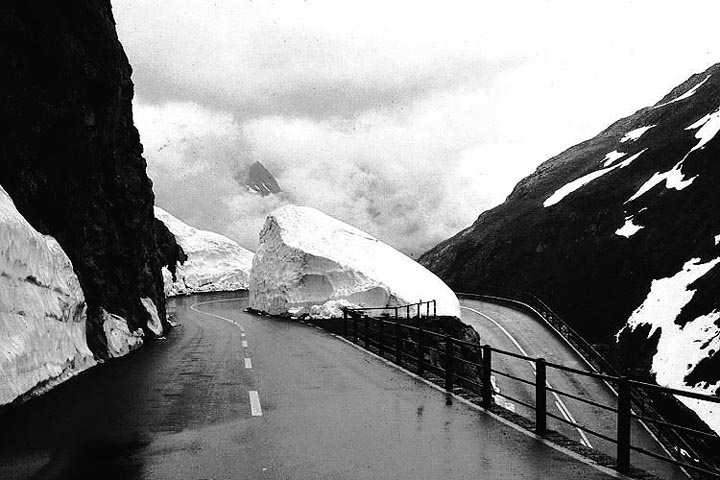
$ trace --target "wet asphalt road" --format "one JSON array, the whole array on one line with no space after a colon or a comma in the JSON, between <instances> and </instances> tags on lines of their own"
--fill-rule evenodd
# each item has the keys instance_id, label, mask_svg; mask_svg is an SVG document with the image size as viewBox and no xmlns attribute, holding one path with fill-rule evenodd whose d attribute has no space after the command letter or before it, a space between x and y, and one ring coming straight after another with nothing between
<instances>
[{"instance_id":1,"label":"wet asphalt road","mask_svg":"<svg viewBox=\"0 0 720 480\"><path fill-rule=\"evenodd\" d=\"M567 456L459 402L446 406L445 395L325 332L296 322L244 314L246 300L218 294L175 299L176 315L181 325L163 341L155 342L125 358L106 363L0 417L0 479L102 479L540 479L608 478L601 472ZM257 392L259 404L251 405L251 391Z\"/></svg>"},{"instance_id":2,"label":"wet asphalt road","mask_svg":"<svg viewBox=\"0 0 720 480\"><path fill-rule=\"evenodd\" d=\"M521 349L529 356L582 370L589 370L588 366L570 346L557 334L537 319L517 310L483 301L463 299L463 321L474 327L485 341L497 348L519 354ZM616 437L616 417L614 413L567 397L547 393L548 412L588 427L611 438ZM612 407L617 408L617 397L607 385L598 380L548 368L547 380L553 388ZM556 419L548 418L548 427L557 430L573 440L587 444L614 457L616 452L615 444L572 427ZM667 480L688 480L687 476L679 469L670 464L632 451L630 463ZM534 371L528 362L495 353L493 357L494 368L528 380L534 380ZM504 392L527 403L534 404L534 387L497 375L495 381L500 390L500 396ZM658 454L667 455L660 445L638 421L632 421L632 443ZM534 420L534 411L522 406L512 400L495 397L499 404L505 405L524 416Z\"/></svg>"}]
</instances>

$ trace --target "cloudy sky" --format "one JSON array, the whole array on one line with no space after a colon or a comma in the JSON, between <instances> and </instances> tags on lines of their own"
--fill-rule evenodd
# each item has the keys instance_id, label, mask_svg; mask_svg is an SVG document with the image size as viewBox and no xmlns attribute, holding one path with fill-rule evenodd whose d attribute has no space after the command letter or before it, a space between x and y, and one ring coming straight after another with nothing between
<instances>
[{"instance_id":1,"label":"cloudy sky","mask_svg":"<svg viewBox=\"0 0 720 480\"><path fill-rule=\"evenodd\" d=\"M134 112L159 205L192 225L224 233L252 250L267 212L287 202L312 206L364 230L409 254L418 254L472 223L482 211L502 202L516 182L549 157L597 133L618 118L657 101L678 83L720 61L716 1L505 1L431 2L311 0L302 1L224 0L113 0L119 35L133 66L136 89ZM249 193L237 180L254 161L260 161L274 174L285 194L263 198Z\"/></svg>"}]
</instances>

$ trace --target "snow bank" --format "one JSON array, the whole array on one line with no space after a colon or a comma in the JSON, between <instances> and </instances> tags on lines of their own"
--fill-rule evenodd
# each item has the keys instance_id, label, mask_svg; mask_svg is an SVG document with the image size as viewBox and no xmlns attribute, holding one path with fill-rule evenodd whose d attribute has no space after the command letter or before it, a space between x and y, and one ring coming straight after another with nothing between
<instances>
[{"instance_id":1,"label":"snow bank","mask_svg":"<svg viewBox=\"0 0 720 480\"><path fill-rule=\"evenodd\" d=\"M86 306L84 296L70 260L53 238L39 233L22 217L5 191L0 186L0 404L5 404L36 387L41 389L60 382L88 368L96 363L86 341Z\"/></svg>"},{"instance_id":2,"label":"snow bank","mask_svg":"<svg viewBox=\"0 0 720 480\"><path fill-rule=\"evenodd\" d=\"M321 305L312 305L310 308L309 316L315 319L334 318L343 317L343 308L356 308L360 306L343 299L339 300L330 300Z\"/></svg>"},{"instance_id":3,"label":"snow bank","mask_svg":"<svg viewBox=\"0 0 720 480\"><path fill-rule=\"evenodd\" d=\"M188 257L185 263L177 266L175 280L168 272L164 274L166 295L171 296L196 293L248 289L249 275L252 264L253 253L245 249L229 238L213 232L196 229L186 224L159 207L155 207L155 216L167 226Z\"/></svg>"},{"instance_id":4,"label":"snow bank","mask_svg":"<svg viewBox=\"0 0 720 480\"><path fill-rule=\"evenodd\" d=\"M359 306L391 306L436 299L438 314L460 317L459 302L455 295L441 280L418 263L364 232L311 208L289 205L276 210L269 215L260 234L259 248L253 261L250 279L250 307L276 315L285 314L291 309L304 306L308 312L315 306L320 306L331 300L344 300ZM317 315L322 309L315 309Z\"/></svg>"},{"instance_id":5,"label":"snow bank","mask_svg":"<svg viewBox=\"0 0 720 480\"><path fill-rule=\"evenodd\" d=\"M142 329L132 332L129 328L125 319L121 317L102 310L103 328L107 342L107 349L109 357L118 357L123 356L143 345L143 333Z\"/></svg>"},{"instance_id":6,"label":"snow bank","mask_svg":"<svg viewBox=\"0 0 720 480\"><path fill-rule=\"evenodd\" d=\"M696 319L683 326L676 324L675 320L682 310L693 298L695 291L687 288L694 282L706 274L720 262L720 258L703 263L696 258L685 263L681 271L670 277L652 281L650 292L642 304L632 314L625 327L617 333L618 339L626 328L633 332L639 325L651 325L649 337L660 328L660 336L656 353L653 358L651 370L656 376L656 381L659 385L681 389L690 389L696 392L710 394L720 387L720 382L713 385L708 384L691 388L685 384L685 378L701 360L710 356L712 352L720 350L720 328L716 323L720 316L720 311ZM697 413L713 430L720 433L720 405L680 396L675 397Z\"/></svg>"},{"instance_id":7,"label":"snow bank","mask_svg":"<svg viewBox=\"0 0 720 480\"><path fill-rule=\"evenodd\" d=\"M150 331L154 333L157 336L162 336L163 332L163 328L158 314L157 309L152 299L145 297L141 298L141 302L143 306L150 316L150 320L147 325Z\"/></svg>"}]
</instances>

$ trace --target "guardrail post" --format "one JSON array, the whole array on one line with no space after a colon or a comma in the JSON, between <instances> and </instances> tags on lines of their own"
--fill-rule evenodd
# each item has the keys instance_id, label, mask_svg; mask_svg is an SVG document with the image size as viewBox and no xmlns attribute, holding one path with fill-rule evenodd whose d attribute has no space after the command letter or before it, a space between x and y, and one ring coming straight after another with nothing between
<instances>
[{"instance_id":1,"label":"guardrail post","mask_svg":"<svg viewBox=\"0 0 720 480\"><path fill-rule=\"evenodd\" d=\"M384 355L385 346L384 345L385 341L384 328L384 324L385 322L383 318L380 318L379 321L378 331L379 341L379 356L383 357Z\"/></svg>"},{"instance_id":2,"label":"guardrail post","mask_svg":"<svg viewBox=\"0 0 720 480\"><path fill-rule=\"evenodd\" d=\"M445 390L451 393L453 389L454 371L454 343L452 337L446 336L445 363Z\"/></svg>"},{"instance_id":3,"label":"guardrail post","mask_svg":"<svg viewBox=\"0 0 720 480\"><path fill-rule=\"evenodd\" d=\"M353 341L354 343L358 343L358 333L357 316L353 316Z\"/></svg>"},{"instance_id":4,"label":"guardrail post","mask_svg":"<svg viewBox=\"0 0 720 480\"><path fill-rule=\"evenodd\" d=\"M425 351L424 344L425 343L424 336L424 330L419 328L418 333L418 375L423 375L425 369L424 354L424 349Z\"/></svg>"},{"instance_id":5,"label":"guardrail post","mask_svg":"<svg viewBox=\"0 0 720 480\"><path fill-rule=\"evenodd\" d=\"M369 316L366 315L364 320L365 338L364 342L365 346L365 347L369 347L369 340L370 336L369 329Z\"/></svg>"},{"instance_id":6,"label":"guardrail post","mask_svg":"<svg viewBox=\"0 0 720 480\"><path fill-rule=\"evenodd\" d=\"M625 376L619 377L618 389L617 438L617 452L616 456L617 466L617 470L623 473L628 473L630 469L630 452L631 430L631 396L629 379Z\"/></svg>"},{"instance_id":7,"label":"guardrail post","mask_svg":"<svg viewBox=\"0 0 720 480\"><path fill-rule=\"evenodd\" d=\"M491 407L493 403L493 389L491 381L492 351L490 345L483 345L482 350L482 403L485 408Z\"/></svg>"},{"instance_id":8,"label":"guardrail post","mask_svg":"<svg viewBox=\"0 0 720 480\"><path fill-rule=\"evenodd\" d=\"M437 304L436 300L433 300L433 316L436 317L437 315Z\"/></svg>"},{"instance_id":9,"label":"guardrail post","mask_svg":"<svg viewBox=\"0 0 720 480\"><path fill-rule=\"evenodd\" d=\"M546 394L546 362L544 358L539 358L535 360L536 368L536 376L535 380L536 384L536 397L535 401L536 405L535 410L535 429L536 433L541 434L545 433L547 427L546 418L547 405Z\"/></svg>"},{"instance_id":10,"label":"guardrail post","mask_svg":"<svg viewBox=\"0 0 720 480\"><path fill-rule=\"evenodd\" d=\"M402 350L401 325L399 319L396 318L395 331L395 341L396 339L395 352L396 362L398 365L402 365Z\"/></svg>"},{"instance_id":11,"label":"guardrail post","mask_svg":"<svg viewBox=\"0 0 720 480\"><path fill-rule=\"evenodd\" d=\"M406 318L409 319L410 319L410 307L409 303L406 307Z\"/></svg>"},{"instance_id":12,"label":"guardrail post","mask_svg":"<svg viewBox=\"0 0 720 480\"><path fill-rule=\"evenodd\" d=\"M348 315L347 310L343 309L343 337L347 338L348 336Z\"/></svg>"}]
</instances>

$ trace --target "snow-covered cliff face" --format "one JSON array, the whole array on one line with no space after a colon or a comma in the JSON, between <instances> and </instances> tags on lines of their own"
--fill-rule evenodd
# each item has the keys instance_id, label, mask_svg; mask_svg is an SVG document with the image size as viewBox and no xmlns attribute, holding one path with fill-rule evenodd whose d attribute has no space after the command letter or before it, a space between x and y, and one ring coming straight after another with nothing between
<instances>
[{"instance_id":1,"label":"snow-covered cliff face","mask_svg":"<svg viewBox=\"0 0 720 480\"><path fill-rule=\"evenodd\" d=\"M187 261L177 265L174 278L168 269L164 271L166 296L185 294L220 291L234 291L248 288L252 259L254 254L227 237L213 232L196 229L186 224L159 207L155 207L155 217L165 224L187 256Z\"/></svg>"},{"instance_id":2,"label":"snow-covered cliff face","mask_svg":"<svg viewBox=\"0 0 720 480\"><path fill-rule=\"evenodd\" d=\"M459 303L455 295L440 279L413 260L371 236L355 228L312 208L289 205L276 210L269 215L261 232L258 250L253 261L250 279L250 307L274 315L285 314L301 307L316 314L325 310L316 307L330 301L344 300L359 306L390 306L432 300L437 300L437 314L460 317Z\"/></svg>"},{"instance_id":3,"label":"snow-covered cliff face","mask_svg":"<svg viewBox=\"0 0 720 480\"><path fill-rule=\"evenodd\" d=\"M53 238L39 233L22 217L5 191L0 186L0 405L5 404L32 390L51 386L84 370L96 363L86 341L86 305L84 295L70 260Z\"/></svg>"},{"instance_id":4,"label":"snow-covered cliff face","mask_svg":"<svg viewBox=\"0 0 720 480\"><path fill-rule=\"evenodd\" d=\"M720 63L684 82L655 104L618 121L593 138L574 146L539 166L534 173L521 181L503 204L482 214L470 227L425 253L419 260L457 290L472 291L487 283L531 291L550 303L590 342L616 345L627 368L662 385L720 394L720 181ZM720 409L716 406L687 402L712 428L720 432Z\"/></svg>"}]
</instances>

